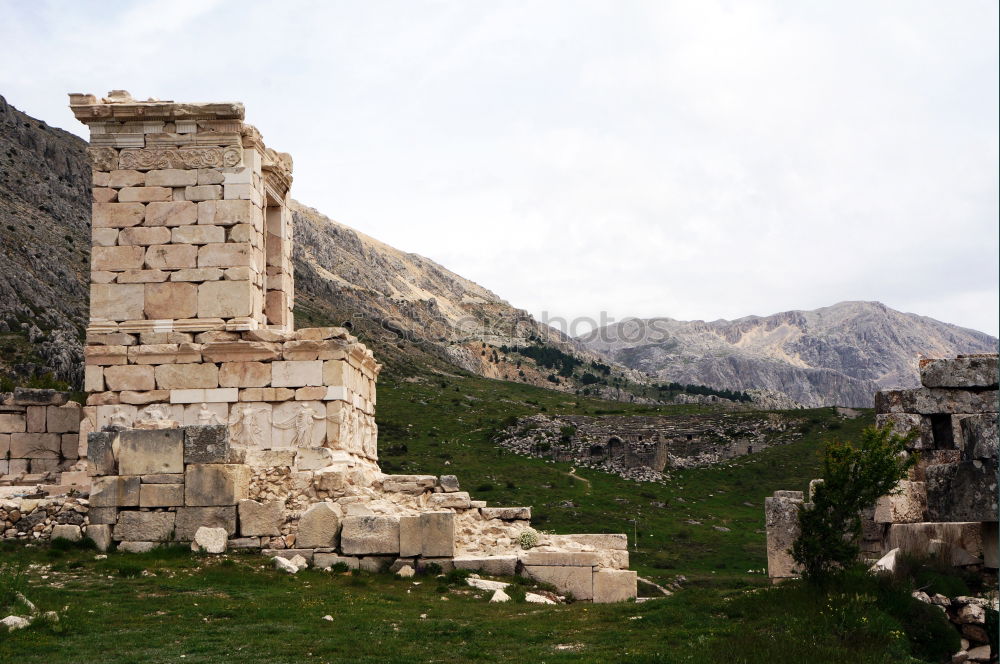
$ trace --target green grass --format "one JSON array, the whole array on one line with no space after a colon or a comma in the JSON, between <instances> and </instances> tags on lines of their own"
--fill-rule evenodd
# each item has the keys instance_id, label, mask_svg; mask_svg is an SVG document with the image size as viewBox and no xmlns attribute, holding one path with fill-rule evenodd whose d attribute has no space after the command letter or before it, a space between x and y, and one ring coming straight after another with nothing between
<instances>
[{"instance_id":1,"label":"green grass","mask_svg":"<svg viewBox=\"0 0 1000 664\"><path fill-rule=\"evenodd\" d=\"M382 662L663 662L777 664L784 662L894 664L908 661L909 651L927 655L913 634L942 635L939 615L922 615L904 587L883 587L868 577L850 577L833 592L821 592L797 581L772 588L758 571L765 568L763 498L777 489L803 489L818 470L820 448L832 438L853 438L872 419L842 420L830 409L793 412L809 429L803 439L714 467L677 471L664 484L636 483L593 470L577 469L578 480L568 475L569 465L516 456L492 445L492 434L512 418L538 412L668 414L706 412L702 406L649 407L605 402L462 374L382 381L379 393L380 447L387 472L457 474L467 490L495 505L533 505L536 528L558 532L628 532L634 570L661 583L683 574L688 580L674 596L639 604L540 606L522 602L489 605L488 595L435 577L400 580L388 575L331 574L309 570L293 577L275 571L255 555L197 556L181 548L95 559L94 551L62 545L50 548L0 544L0 563L14 560L27 577L10 579L43 610L59 610L62 620L0 636L0 661L37 662Z\"/></svg>"}]
</instances>

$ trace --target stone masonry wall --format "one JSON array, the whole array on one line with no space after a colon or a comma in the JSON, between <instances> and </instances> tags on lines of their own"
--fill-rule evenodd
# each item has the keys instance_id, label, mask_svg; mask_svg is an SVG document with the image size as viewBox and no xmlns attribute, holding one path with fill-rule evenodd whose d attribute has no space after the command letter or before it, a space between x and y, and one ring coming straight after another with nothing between
<instances>
[{"instance_id":1,"label":"stone masonry wall","mask_svg":"<svg viewBox=\"0 0 1000 664\"><path fill-rule=\"evenodd\" d=\"M44 390L18 388L12 393L0 394L0 486L36 484L59 484L59 473L69 470L79 462L79 435L81 419L81 405L68 399L68 393Z\"/></svg>"}]
</instances>

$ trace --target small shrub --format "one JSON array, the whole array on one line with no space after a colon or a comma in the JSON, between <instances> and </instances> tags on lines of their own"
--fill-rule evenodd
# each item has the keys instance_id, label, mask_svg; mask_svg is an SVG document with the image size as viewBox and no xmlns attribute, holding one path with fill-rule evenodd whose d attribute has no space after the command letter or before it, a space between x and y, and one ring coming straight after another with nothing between
<instances>
[{"instance_id":1,"label":"small shrub","mask_svg":"<svg viewBox=\"0 0 1000 664\"><path fill-rule=\"evenodd\" d=\"M331 566L331 571L335 573L344 573L350 570L348 565L344 562L338 562Z\"/></svg>"},{"instance_id":2,"label":"small shrub","mask_svg":"<svg viewBox=\"0 0 1000 664\"><path fill-rule=\"evenodd\" d=\"M522 531L518 537L518 542L521 548L527 550L532 548L538 544L538 534L533 530L528 530Z\"/></svg>"},{"instance_id":3,"label":"small shrub","mask_svg":"<svg viewBox=\"0 0 1000 664\"><path fill-rule=\"evenodd\" d=\"M435 577L443 573L442 567L437 563L428 563L421 565L418 569L418 574L428 576Z\"/></svg>"}]
</instances>

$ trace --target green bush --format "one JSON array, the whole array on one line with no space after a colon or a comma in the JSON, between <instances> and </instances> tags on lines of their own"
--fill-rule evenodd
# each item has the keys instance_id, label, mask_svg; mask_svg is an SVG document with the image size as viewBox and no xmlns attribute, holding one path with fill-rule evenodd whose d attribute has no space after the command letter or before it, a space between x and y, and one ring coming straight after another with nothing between
<instances>
[{"instance_id":1,"label":"green bush","mask_svg":"<svg viewBox=\"0 0 1000 664\"><path fill-rule=\"evenodd\" d=\"M851 565L859 555L858 541L861 534L861 511L876 502L878 498L895 490L897 483L917 461L916 455L904 455L907 442L915 436L916 431L904 436L893 433L889 427L864 429L857 447L850 443L835 443L826 448L823 460L823 482L816 487L812 507L799 512L800 535L792 546L792 556L803 567L803 577L821 583L834 571Z\"/></svg>"}]
</instances>

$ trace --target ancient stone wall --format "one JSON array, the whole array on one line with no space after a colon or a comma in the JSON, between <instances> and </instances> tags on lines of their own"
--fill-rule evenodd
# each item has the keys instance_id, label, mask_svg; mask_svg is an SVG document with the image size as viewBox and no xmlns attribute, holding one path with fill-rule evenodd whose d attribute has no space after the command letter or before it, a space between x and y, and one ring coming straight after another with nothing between
<instances>
[{"instance_id":1,"label":"ancient stone wall","mask_svg":"<svg viewBox=\"0 0 1000 664\"><path fill-rule=\"evenodd\" d=\"M66 484L72 484L81 474L85 480L85 473L74 473L71 469L79 463L80 451L79 435L81 419L81 405L69 400L69 393L47 390L18 388L12 393L0 394L0 486L57 485L61 483L61 475L66 474Z\"/></svg>"}]
</instances>

